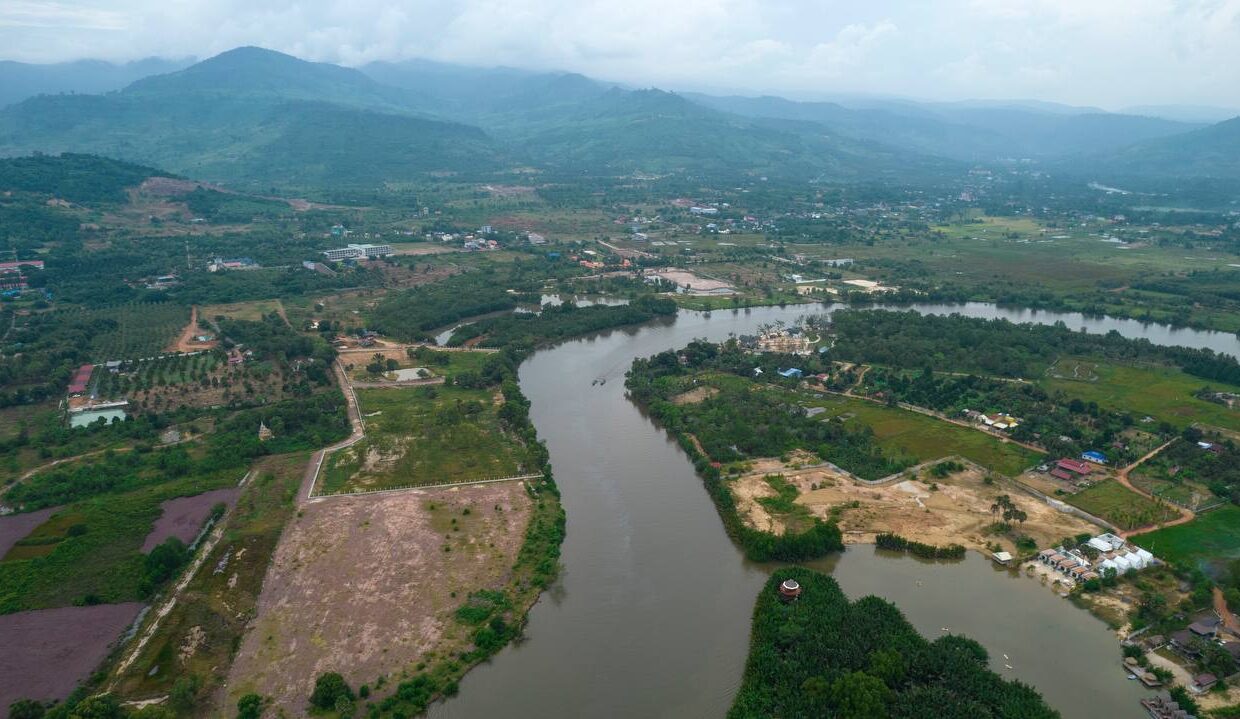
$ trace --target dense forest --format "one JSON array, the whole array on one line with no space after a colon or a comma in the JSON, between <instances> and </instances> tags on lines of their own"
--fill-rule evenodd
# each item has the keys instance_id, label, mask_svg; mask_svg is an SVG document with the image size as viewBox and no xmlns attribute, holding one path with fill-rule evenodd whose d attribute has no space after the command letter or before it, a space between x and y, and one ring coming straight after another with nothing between
<instances>
[{"instance_id":1,"label":"dense forest","mask_svg":"<svg viewBox=\"0 0 1240 719\"><path fill-rule=\"evenodd\" d=\"M151 176L173 176L168 173L131 163L87 154L66 153L61 155L34 154L29 156L0 159L0 191L29 192L49 195L69 202L86 204L125 201L125 189L139 185Z\"/></svg>"},{"instance_id":2,"label":"dense forest","mask_svg":"<svg viewBox=\"0 0 1240 719\"><path fill-rule=\"evenodd\" d=\"M950 635L931 642L920 636L893 604L872 596L851 603L831 577L795 566L775 572L762 589L754 612L750 651L741 686L728 716L732 719L783 717L837 717L844 719L1051 719L1058 716L1034 690L1018 682L1007 682L987 668L988 653L972 639ZM799 598L785 604L777 588L786 579L795 580L803 588Z\"/></svg>"},{"instance_id":3,"label":"dense forest","mask_svg":"<svg viewBox=\"0 0 1240 719\"><path fill-rule=\"evenodd\" d=\"M1069 330L1062 322L1054 325L1018 324L1002 319L990 320L953 315L945 316L883 310L853 310L840 310L831 316L836 342L831 353L838 359L906 368L975 372L1006 377L1032 377L1059 356L1098 356L1113 360L1163 362L1175 365L1191 375L1214 381L1240 384L1240 361L1210 350L1158 346L1144 339L1128 339L1113 331L1102 336Z\"/></svg>"},{"instance_id":4,"label":"dense forest","mask_svg":"<svg viewBox=\"0 0 1240 719\"><path fill-rule=\"evenodd\" d=\"M782 364L778 355L747 355L734 342L721 345L695 341L679 353L669 351L635 362L625 382L634 400L648 407L653 416L672 432L694 435L712 460L724 463L759 457L777 456L795 449L814 451L827 460L866 479L876 479L908 467L907 461L884 456L869 430L851 431L839 422L825 422L808 416L806 410L784 393L763 391L763 385L749 380L755 366L768 366L762 377L780 381L774 369ZM715 393L699 402L678 404L671 400L688 387L684 381L708 372L726 372L744 380L712 383ZM799 365L806 365L805 358L797 358Z\"/></svg>"},{"instance_id":5,"label":"dense forest","mask_svg":"<svg viewBox=\"0 0 1240 719\"><path fill-rule=\"evenodd\" d=\"M580 307L571 302L543 308L538 314L528 313L513 314L482 320L460 328L450 337L449 345L458 346L471 339L482 337L478 346L489 347L500 347L512 345L534 346L616 327L638 324L659 317L669 317L675 315L677 308L674 301L646 294L625 305L599 305Z\"/></svg>"}]
</instances>

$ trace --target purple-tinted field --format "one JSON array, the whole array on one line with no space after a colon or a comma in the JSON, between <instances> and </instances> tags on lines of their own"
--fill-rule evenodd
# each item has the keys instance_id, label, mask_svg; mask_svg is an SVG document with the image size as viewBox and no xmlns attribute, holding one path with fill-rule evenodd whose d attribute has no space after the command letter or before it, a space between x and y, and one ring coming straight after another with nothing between
<instances>
[{"instance_id":1,"label":"purple-tinted field","mask_svg":"<svg viewBox=\"0 0 1240 719\"><path fill-rule=\"evenodd\" d=\"M24 538L33 530L44 522L61 507L55 507L27 513L0 516L0 557L6 555L16 542ZM3 705L6 710L7 705Z\"/></svg>"},{"instance_id":2,"label":"purple-tinted field","mask_svg":"<svg viewBox=\"0 0 1240 719\"><path fill-rule=\"evenodd\" d=\"M63 699L98 666L123 631L135 619L143 604L135 603L56 608L0 615L0 636L3 640L0 656L0 715L6 715L8 707L14 701L25 698L41 700Z\"/></svg>"},{"instance_id":3,"label":"purple-tinted field","mask_svg":"<svg viewBox=\"0 0 1240 719\"><path fill-rule=\"evenodd\" d=\"M194 496L180 497L165 501L161 505L163 512L144 541L141 552L147 553L167 539L174 536L189 544L197 535L214 504L222 502L231 507L240 493L240 488L227 488L207 492Z\"/></svg>"}]
</instances>

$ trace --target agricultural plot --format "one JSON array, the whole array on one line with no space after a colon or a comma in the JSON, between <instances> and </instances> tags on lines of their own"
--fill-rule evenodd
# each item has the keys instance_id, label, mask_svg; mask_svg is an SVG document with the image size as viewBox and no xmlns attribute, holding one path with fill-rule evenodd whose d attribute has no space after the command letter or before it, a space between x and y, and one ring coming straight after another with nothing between
<instances>
[{"instance_id":1,"label":"agricultural plot","mask_svg":"<svg viewBox=\"0 0 1240 719\"><path fill-rule=\"evenodd\" d=\"M208 305L201 308L200 315L205 321L214 321L221 316L236 320L259 321L265 316L274 313L284 315L284 308L279 299L273 299L223 304Z\"/></svg>"},{"instance_id":2,"label":"agricultural plot","mask_svg":"<svg viewBox=\"0 0 1240 719\"><path fill-rule=\"evenodd\" d=\"M127 602L143 598L143 583L150 577L142 550L143 543L161 515L162 501L235 485L239 477L235 470L186 475L170 481L154 459L149 466L131 470L136 477L111 491L94 487L92 491L74 490L81 499L71 499L14 543L0 562L0 613L86 604ZM76 482L93 473L88 471L61 477ZM50 498L61 497L66 491L50 488L43 493ZM45 475L39 474L32 482L39 482Z\"/></svg>"},{"instance_id":3,"label":"agricultural plot","mask_svg":"<svg viewBox=\"0 0 1240 719\"><path fill-rule=\"evenodd\" d=\"M285 385L285 376L274 363L249 361L239 365L228 365L219 351L211 351L193 355L177 355L124 365L117 373L99 372L97 387L98 397L112 399L129 399L133 411L159 412L178 409L183 407L206 408L221 406L247 406L269 404L290 396Z\"/></svg>"},{"instance_id":4,"label":"agricultural plot","mask_svg":"<svg viewBox=\"0 0 1240 719\"><path fill-rule=\"evenodd\" d=\"M4 651L0 653L0 706L5 707L20 699L47 701L63 699L102 662L125 628L134 621L142 607L138 602L131 603L67 607L0 615L0 636L4 637Z\"/></svg>"},{"instance_id":5,"label":"agricultural plot","mask_svg":"<svg viewBox=\"0 0 1240 719\"><path fill-rule=\"evenodd\" d=\"M1112 480L1105 480L1066 498L1067 502L1087 512L1110 522L1124 530L1128 530L1170 520L1179 516L1179 511L1165 503L1145 497Z\"/></svg>"},{"instance_id":6,"label":"agricultural plot","mask_svg":"<svg viewBox=\"0 0 1240 719\"><path fill-rule=\"evenodd\" d=\"M1202 423L1240 431L1240 413L1225 406L1199 399L1193 394L1207 384L1219 391L1240 393L1240 388L1195 378L1176 369L1163 367L1108 364L1094 364L1097 380L1079 381L1049 377L1040 380L1043 386L1083 400L1097 402L1099 406L1130 412L1138 416L1148 415L1180 427L1194 423Z\"/></svg>"},{"instance_id":7,"label":"agricultural plot","mask_svg":"<svg viewBox=\"0 0 1240 719\"><path fill-rule=\"evenodd\" d=\"M80 323L85 322L110 328L93 335L90 344L90 355L95 362L152 357L161 354L166 346L177 337L190 318L190 307L169 303L134 303L111 308L62 310L56 313L58 321Z\"/></svg>"},{"instance_id":8,"label":"agricultural plot","mask_svg":"<svg viewBox=\"0 0 1240 719\"><path fill-rule=\"evenodd\" d=\"M1017 444L1004 442L985 433L898 408L891 408L860 399L841 397L832 397L810 404L823 407L826 416L843 418L847 426L864 425L872 429L880 446L888 453L910 457L918 463L951 455L960 455L994 471L1013 477L1038 462L1039 455Z\"/></svg>"},{"instance_id":9,"label":"agricultural plot","mask_svg":"<svg viewBox=\"0 0 1240 719\"><path fill-rule=\"evenodd\" d=\"M1228 505L1198 516L1191 522L1142 534L1132 537L1132 541L1139 546L1172 563L1182 562L1208 570L1216 576L1226 563L1240 557L1240 507Z\"/></svg>"},{"instance_id":10,"label":"agricultural plot","mask_svg":"<svg viewBox=\"0 0 1240 719\"><path fill-rule=\"evenodd\" d=\"M1087 360L1065 358L1059 360L1045 371L1048 378L1056 379L1090 382L1098 381L1099 377L1097 373L1098 363Z\"/></svg>"},{"instance_id":11,"label":"agricultural plot","mask_svg":"<svg viewBox=\"0 0 1240 719\"><path fill-rule=\"evenodd\" d=\"M366 439L333 454L325 463L320 481L320 492L326 494L407 486L422 486L516 475L529 470L526 447L502 428L498 412L501 402L491 391L440 385L415 388L359 389L357 393L361 412L366 422Z\"/></svg>"},{"instance_id":12,"label":"agricultural plot","mask_svg":"<svg viewBox=\"0 0 1240 719\"><path fill-rule=\"evenodd\" d=\"M137 699L166 694L179 676L193 674L202 681L199 696L210 696L224 684L234 651L254 613L263 580L281 533L295 509L295 499L308 458L304 453L266 457L255 466L250 480L243 488L227 521L225 534L145 646L117 678L116 692L125 699Z\"/></svg>"}]
</instances>

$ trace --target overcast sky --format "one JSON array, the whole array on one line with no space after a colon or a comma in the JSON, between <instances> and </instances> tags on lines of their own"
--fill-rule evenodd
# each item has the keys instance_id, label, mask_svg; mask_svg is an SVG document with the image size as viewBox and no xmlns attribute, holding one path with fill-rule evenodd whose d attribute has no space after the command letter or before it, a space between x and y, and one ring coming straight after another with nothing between
<instances>
[{"instance_id":1,"label":"overcast sky","mask_svg":"<svg viewBox=\"0 0 1240 719\"><path fill-rule=\"evenodd\" d=\"M896 95L931 99L1026 98L1114 108L1139 104L1184 103L1240 107L1240 0L719 0L198 0L0 0L0 58L35 62L96 58L127 60L153 55L205 57L240 45L260 45L306 58L355 65L369 61L419 57L460 63L578 71L598 78L669 89L714 89L777 93L800 97L839 92Z\"/></svg>"}]
</instances>

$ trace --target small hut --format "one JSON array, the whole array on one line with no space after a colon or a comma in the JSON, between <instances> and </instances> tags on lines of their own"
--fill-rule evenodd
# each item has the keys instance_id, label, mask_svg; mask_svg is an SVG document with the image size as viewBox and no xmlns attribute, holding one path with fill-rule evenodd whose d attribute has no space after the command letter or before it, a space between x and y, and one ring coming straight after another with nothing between
<instances>
[{"instance_id":1,"label":"small hut","mask_svg":"<svg viewBox=\"0 0 1240 719\"><path fill-rule=\"evenodd\" d=\"M785 602L795 601L800 595L802 591L801 585L795 579L786 579L780 584L779 589L780 598Z\"/></svg>"},{"instance_id":2,"label":"small hut","mask_svg":"<svg viewBox=\"0 0 1240 719\"><path fill-rule=\"evenodd\" d=\"M265 422L260 421L260 426L258 430L258 438L260 442L269 440L274 437L273 433L265 424Z\"/></svg>"}]
</instances>

